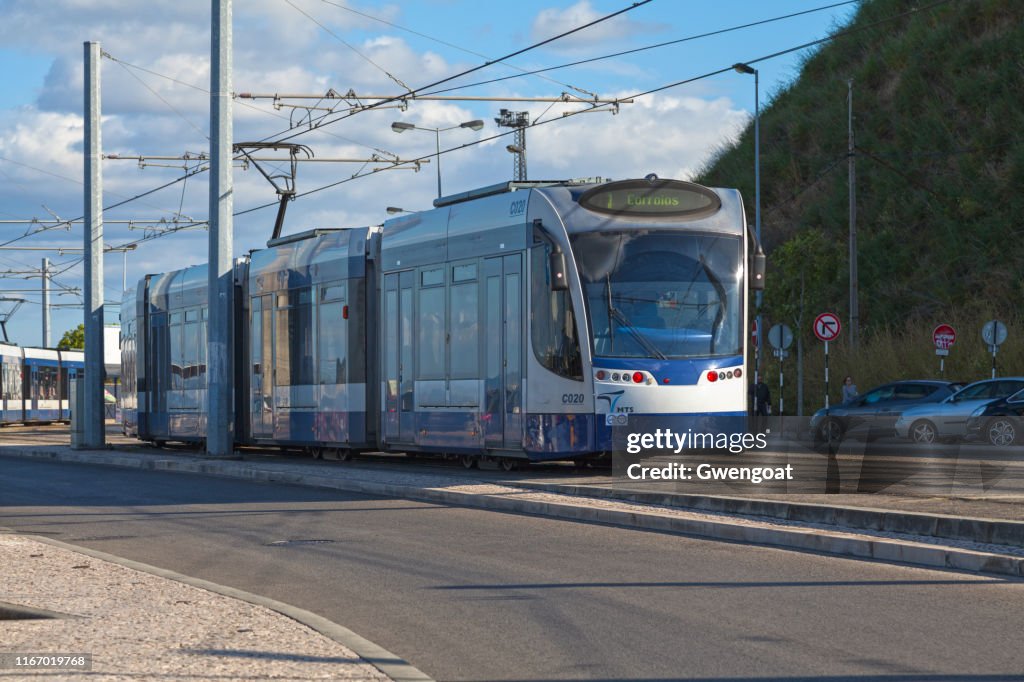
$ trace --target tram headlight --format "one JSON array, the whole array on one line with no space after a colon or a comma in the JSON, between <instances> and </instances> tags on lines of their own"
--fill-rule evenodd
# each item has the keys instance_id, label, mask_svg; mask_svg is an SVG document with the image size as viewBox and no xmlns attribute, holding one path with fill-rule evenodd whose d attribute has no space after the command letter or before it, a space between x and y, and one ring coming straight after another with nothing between
<instances>
[{"instance_id":1,"label":"tram headlight","mask_svg":"<svg viewBox=\"0 0 1024 682\"><path fill-rule=\"evenodd\" d=\"M707 378L709 382L716 382L718 378L718 373L715 371L709 371L707 374Z\"/></svg>"},{"instance_id":2,"label":"tram headlight","mask_svg":"<svg viewBox=\"0 0 1024 682\"><path fill-rule=\"evenodd\" d=\"M607 377L607 373L603 370L598 370L595 376L597 380L603 380Z\"/></svg>"},{"instance_id":3,"label":"tram headlight","mask_svg":"<svg viewBox=\"0 0 1024 682\"><path fill-rule=\"evenodd\" d=\"M633 382L638 384L643 383L644 379L644 374L638 371L633 373L632 378Z\"/></svg>"}]
</instances>

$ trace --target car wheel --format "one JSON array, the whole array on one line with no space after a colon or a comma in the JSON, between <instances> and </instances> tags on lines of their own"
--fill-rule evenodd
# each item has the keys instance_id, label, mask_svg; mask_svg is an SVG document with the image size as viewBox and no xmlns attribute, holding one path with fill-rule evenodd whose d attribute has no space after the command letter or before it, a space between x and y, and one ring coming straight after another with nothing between
<instances>
[{"instance_id":1,"label":"car wheel","mask_svg":"<svg viewBox=\"0 0 1024 682\"><path fill-rule=\"evenodd\" d=\"M929 445L935 443L937 439L937 432L934 424L927 420L918 420L912 424L910 431L911 438L916 443L925 445Z\"/></svg>"},{"instance_id":2,"label":"car wheel","mask_svg":"<svg viewBox=\"0 0 1024 682\"><path fill-rule=\"evenodd\" d=\"M986 428L987 437L990 443L995 446L1002 447L1013 445L1017 438L1017 426L1012 420L1006 417L996 417L989 421Z\"/></svg>"},{"instance_id":3,"label":"car wheel","mask_svg":"<svg viewBox=\"0 0 1024 682\"><path fill-rule=\"evenodd\" d=\"M831 448L838 447L843 437L845 429L840 421L833 418L825 420L819 428L818 435L821 442L827 445Z\"/></svg>"}]
</instances>

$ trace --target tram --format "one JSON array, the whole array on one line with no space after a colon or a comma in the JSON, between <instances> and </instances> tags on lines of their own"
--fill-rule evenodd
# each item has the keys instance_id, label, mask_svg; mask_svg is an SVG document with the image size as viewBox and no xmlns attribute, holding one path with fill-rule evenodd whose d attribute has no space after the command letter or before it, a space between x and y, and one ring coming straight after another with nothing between
<instances>
[{"instance_id":1,"label":"tram","mask_svg":"<svg viewBox=\"0 0 1024 682\"><path fill-rule=\"evenodd\" d=\"M697 417L706 428L741 431L747 412L746 368L749 288L763 286L764 256L748 228L739 191L651 177L643 179L504 183L438 199L431 210L402 215L375 227L318 229L281 238L237 261L234 268L235 442L306 448L315 455L344 456L365 449L458 455L468 467L483 456L512 467L516 462L588 458L611 452L615 430L679 426ZM125 383L124 430L144 440L200 442L205 438L207 269L202 265L143 278L122 304L123 373L136 379Z\"/></svg>"},{"instance_id":2,"label":"tram","mask_svg":"<svg viewBox=\"0 0 1024 682\"><path fill-rule=\"evenodd\" d=\"M26 423L45 423L70 420L69 397L70 380L81 375L84 370L84 354L80 351L67 351L0 344L0 425Z\"/></svg>"}]
</instances>

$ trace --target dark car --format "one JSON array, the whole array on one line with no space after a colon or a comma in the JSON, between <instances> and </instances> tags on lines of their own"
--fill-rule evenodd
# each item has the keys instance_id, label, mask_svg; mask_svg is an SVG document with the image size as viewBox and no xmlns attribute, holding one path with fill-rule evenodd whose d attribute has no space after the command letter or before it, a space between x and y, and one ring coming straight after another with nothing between
<instances>
[{"instance_id":1,"label":"dark car","mask_svg":"<svg viewBox=\"0 0 1024 682\"><path fill-rule=\"evenodd\" d=\"M936 403L953 394L962 384L958 382L927 380L907 380L888 383L874 388L840 405L817 411L811 419L810 426L816 442L837 443L845 437L861 437L869 441L879 437L896 435L895 424L904 409L921 404Z\"/></svg>"},{"instance_id":2,"label":"dark car","mask_svg":"<svg viewBox=\"0 0 1024 682\"><path fill-rule=\"evenodd\" d=\"M976 409L968 420L967 427L968 434L979 438L993 445L1001 447L1024 444L1024 389L1010 396L990 402Z\"/></svg>"}]
</instances>

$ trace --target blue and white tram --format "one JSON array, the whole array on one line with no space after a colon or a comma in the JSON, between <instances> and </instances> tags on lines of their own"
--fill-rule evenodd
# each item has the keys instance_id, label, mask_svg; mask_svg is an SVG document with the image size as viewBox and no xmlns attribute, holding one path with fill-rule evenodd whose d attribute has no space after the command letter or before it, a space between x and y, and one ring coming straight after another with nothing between
<instances>
[{"instance_id":1,"label":"blue and white tram","mask_svg":"<svg viewBox=\"0 0 1024 682\"><path fill-rule=\"evenodd\" d=\"M70 379L80 376L84 368L84 356L82 352L14 346L0 344L0 424L65 421L70 420L69 397Z\"/></svg>"},{"instance_id":2,"label":"blue and white tram","mask_svg":"<svg viewBox=\"0 0 1024 682\"><path fill-rule=\"evenodd\" d=\"M613 427L672 426L672 420L699 417L735 432L746 413L747 295L751 251L739 192L653 178L618 182L507 183L436 200L434 209L398 217L378 227L313 231L276 240L236 265L236 437L239 442L302 446L314 451L364 449L461 454L467 464L482 456L514 460L578 459L611 451ZM150 440L196 440L204 437L205 266L144 278L126 306L121 328L134 329L134 369L138 391L138 437ZM175 305L170 293L176 285L190 302Z\"/></svg>"}]
</instances>

